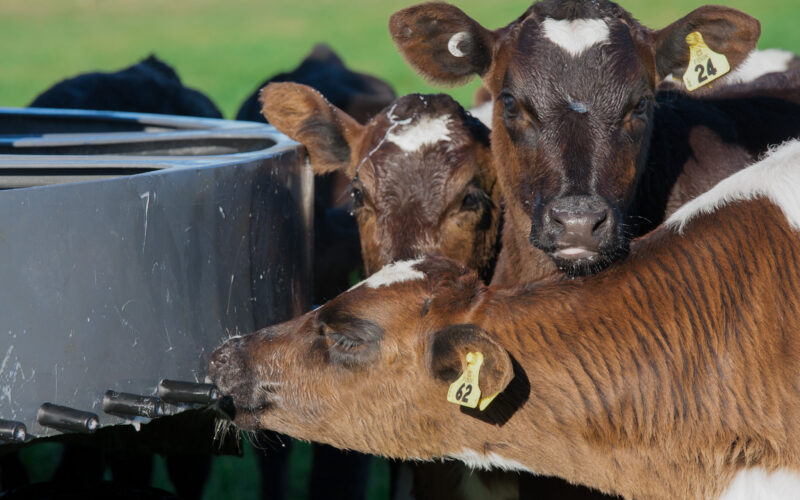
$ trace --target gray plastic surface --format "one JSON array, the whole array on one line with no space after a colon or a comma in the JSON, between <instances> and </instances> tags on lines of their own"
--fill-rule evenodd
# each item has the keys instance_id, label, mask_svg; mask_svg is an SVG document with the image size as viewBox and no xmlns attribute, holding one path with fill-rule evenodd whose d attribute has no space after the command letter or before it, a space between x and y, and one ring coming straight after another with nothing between
<instances>
[{"instance_id":1,"label":"gray plastic surface","mask_svg":"<svg viewBox=\"0 0 800 500\"><path fill-rule=\"evenodd\" d=\"M37 186L0 191L0 399L0 419L24 422L30 435L39 437L58 433L36 424L36 412L44 401L99 414L101 427L128 422L102 412L103 395L107 390L153 396L160 379L203 381L209 353L228 336L246 333L304 312L309 307L312 206L312 175L303 150L269 126L245 122L83 111L0 109L0 151L0 183L6 187ZM36 124L48 133L36 134ZM230 150L213 149L224 143Z\"/></svg>"}]
</instances>

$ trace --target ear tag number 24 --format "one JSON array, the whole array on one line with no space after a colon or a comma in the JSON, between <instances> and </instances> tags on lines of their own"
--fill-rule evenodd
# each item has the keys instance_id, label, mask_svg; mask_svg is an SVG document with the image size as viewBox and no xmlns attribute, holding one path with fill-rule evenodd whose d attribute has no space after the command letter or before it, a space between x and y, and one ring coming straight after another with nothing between
<instances>
[{"instance_id":1,"label":"ear tag number 24","mask_svg":"<svg viewBox=\"0 0 800 500\"><path fill-rule=\"evenodd\" d=\"M686 41L690 49L690 58L687 70L683 77L683 80L687 90L692 91L710 83L724 75L730 71L730 65L725 55L717 53L710 49L705 43L700 32L693 32L686 36Z\"/></svg>"},{"instance_id":2,"label":"ear tag number 24","mask_svg":"<svg viewBox=\"0 0 800 500\"><path fill-rule=\"evenodd\" d=\"M481 399L481 391L479 387L479 372L484 359L482 353L478 352L469 352L466 356L467 367L460 377L452 384L450 385L447 396L447 401L456 404L472 408L478 407L482 411L489 405L496 395Z\"/></svg>"}]
</instances>

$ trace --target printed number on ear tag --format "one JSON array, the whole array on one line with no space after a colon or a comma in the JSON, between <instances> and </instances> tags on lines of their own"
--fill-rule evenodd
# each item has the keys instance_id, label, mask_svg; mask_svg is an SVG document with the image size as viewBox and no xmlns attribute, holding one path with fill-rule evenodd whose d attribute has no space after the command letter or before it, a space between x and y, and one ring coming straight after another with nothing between
<instances>
[{"instance_id":1,"label":"printed number on ear tag","mask_svg":"<svg viewBox=\"0 0 800 500\"><path fill-rule=\"evenodd\" d=\"M710 83L724 75L730 71L730 65L725 55L717 53L710 49L705 43L700 32L693 32L686 36L686 41L690 49L690 58L687 70L683 77L683 80L687 90L692 91Z\"/></svg>"},{"instance_id":2,"label":"printed number on ear tag","mask_svg":"<svg viewBox=\"0 0 800 500\"><path fill-rule=\"evenodd\" d=\"M480 368L483 362L483 355L479 352L469 352L466 356L467 367L460 377L450 386L447 396L447 400L452 403L457 404L471 408L476 408L480 400L481 391L478 384Z\"/></svg>"}]
</instances>

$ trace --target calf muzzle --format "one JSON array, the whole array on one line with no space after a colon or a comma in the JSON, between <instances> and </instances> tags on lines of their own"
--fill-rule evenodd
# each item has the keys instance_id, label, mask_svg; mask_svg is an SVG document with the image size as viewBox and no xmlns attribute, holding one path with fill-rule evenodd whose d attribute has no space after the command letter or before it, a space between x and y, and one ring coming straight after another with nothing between
<instances>
[{"instance_id":1,"label":"calf muzzle","mask_svg":"<svg viewBox=\"0 0 800 500\"><path fill-rule=\"evenodd\" d=\"M535 216L531 229L530 241L535 246L549 254L562 269L579 269L603 259L603 255L613 252L617 241L617 224L615 211L605 200L596 196L569 196L556 199L543 207L540 213L540 223L537 228Z\"/></svg>"},{"instance_id":2,"label":"calf muzzle","mask_svg":"<svg viewBox=\"0 0 800 500\"><path fill-rule=\"evenodd\" d=\"M247 343L247 337L237 337L228 340L213 352L209 360L208 371L209 376L223 395L232 396L235 404L239 406L249 404L251 393L252 377L249 376L248 363L246 357L245 347Z\"/></svg>"}]
</instances>

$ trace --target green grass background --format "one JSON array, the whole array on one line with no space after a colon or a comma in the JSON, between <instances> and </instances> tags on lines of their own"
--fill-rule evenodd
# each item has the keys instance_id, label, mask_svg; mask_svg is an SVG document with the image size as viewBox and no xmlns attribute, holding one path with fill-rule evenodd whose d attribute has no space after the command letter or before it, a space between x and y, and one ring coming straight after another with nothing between
<instances>
[{"instance_id":1,"label":"green grass background","mask_svg":"<svg viewBox=\"0 0 800 500\"><path fill-rule=\"evenodd\" d=\"M175 67L187 85L206 92L219 106L226 117L233 117L241 102L269 75L295 67L317 42L328 42L353 69L373 74L391 82L399 93L443 91L428 85L406 65L391 43L386 26L391 13L414 2L363 0L0 0L0 46L3 50L0 72L0 106L24 106L54 82L84 72L118 70L154 53ZM762 21L761 48L779 47L800 53L800 0L728 0L725 4L745 11ZM216 458L205 495L209 498L257 499L259 482L253 450L246 445L244 458L228 457ZM703 3L695 0L622 0L621 4L652 28L663 27ZM523 0L467 0L454 2L489 29L505 25L530 5ZM54 467L59 445L46 445L27 449L24 456L36 480L45 480ZM292 456L291 498L305 498L306 492L305 478L310 466L310 447L305 444L296 444ZM387 498L387 469L384 461L376 461L369 491L372 499ZM477 82L447 90L468 105ZM154 483L171 490L161 459L156 459Z\"/></svg>"},{"instance_id":2,"label":"green grass background","mask_svg":"<svg viewBox=\"0 0 800 500\"><path fill-rule=\"evenodd\" d=\"M393 46L386 27L389 15L412 1L345 0L0 0L0 47L4 48L0 73L0 106L25 106L40 92L58 80L86 71L120 69L154 52L175 67L187 85L203 90L219 105L226 117L232 117L245 97L270 75L296 66L317 41L329 42L352 68L380 76L393 84L399 93L442 91L428 85L407 66ZM800 3L796 0L728 0L725 4L742 9L761 20L763 29L761 48L778 47L800 52L800 30L796 28L800 15ZM661 27L703 4L696 0L625 0L620 3L650 27ZM524 0L462 1L455 3L488 28L506 25L529 5ZM469 86L450 90L461 102L469 103L476 81Z\"/></svg>"}]
</instances>

